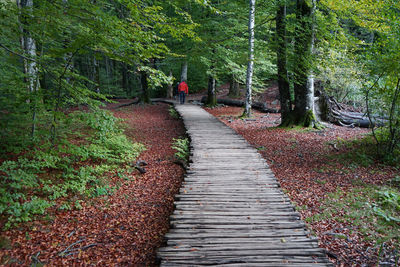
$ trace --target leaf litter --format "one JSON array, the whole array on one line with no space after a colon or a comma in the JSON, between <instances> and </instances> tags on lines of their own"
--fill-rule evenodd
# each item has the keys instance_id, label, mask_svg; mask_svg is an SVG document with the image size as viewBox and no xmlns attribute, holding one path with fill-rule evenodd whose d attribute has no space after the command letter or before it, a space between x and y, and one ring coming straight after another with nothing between
<instances>
[{"instance_id":1,"label":"leaf litter","mask_svg":"<svg viewBox=\"0 0 400 267\"><path fill-rule=\"evenodd\" d=\"M168 112L168 105L164 104L154 105L137 105L125 107L114 111L115 116L126 120L126 135L135 142L143 143L147 149L137 159L147 162L146 173L142 174L134 168L122 173L117 170L109 175L110 187L118 188L112 194L82 202L80 210L63 211L55 210L48 218L18 227L1 233L1 241L8 242L8 246L2 246L0 253L0 264L15 266L27 266L38 264L53 266L70 266L83 265L106 266L156 266L156 250L163 242L163 237L169 228L169 216L173 210L174 195L178 192L182 181L184 172L182 167L173 163L175 150L171 149L174 138L185 136L184 124L179 120L171 117ZM108 108L114 108L118 104L108 104Z\"/></svg>"}]
</instances>

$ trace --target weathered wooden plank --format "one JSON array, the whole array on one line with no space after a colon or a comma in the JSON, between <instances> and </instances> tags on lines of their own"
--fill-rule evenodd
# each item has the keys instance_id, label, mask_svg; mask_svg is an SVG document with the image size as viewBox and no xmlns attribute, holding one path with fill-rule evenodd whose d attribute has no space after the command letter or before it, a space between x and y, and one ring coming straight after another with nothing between
<instances>
[{"instance_id":1,"label":"weathered wooden plank","mask_svg":"<svg viewBox=\"0 0 400 267\"><path fill-rule=\"evenodd\" d=\"M292 236L290 237L286 237L282 239L281 237L270 237L266 238L264 237L252 238L252 239L236 237L231 237L219 238L211 237L199 239L180 239L182 240L174 239L168 239L166 243L170 246L176 246L189 245L193 246L212 245L238 245L243 244L243 245L247 244L249 245L253 244L266 245L270 246L271 244L279 245L284 242L293 244L297 243L302 244L306 244L310 243L314 244L318 244L318 240L315 238L303 236Z\"/></svg>"},{"instance_id":2,"label":"weathered wooden plank","mask_svg":"<svg viewBox=\"0 0 400 267\"><path fill-rule=\"evenodd\" d=\"M280 256L283 258L286 256L312 256L316 257L320 256L324 256L323 250L319 248L303 248L302 250L296 249L287 249L275 250L268 248L260 250L222 250L213 251L213 250L200 250L181 251L178 253L171 251L160 252L159 254L171 260L176 259L195 259L201 257L208 258L206 259L216 258L220 257L221 258L232 256L238 257L261 256Z\"/></svg>"},{"instance_id":3,"label":"weathered wooden plank","mask_svg":"<svg viewBox=\"0 0 400 267\"><path fill-rule=\"evenodd\" d=\"M319 261L309 262L301 261L300 263L289 260L283 259L278 259L274 261L267 262L263 261L249 260L242 259L244 260L225 259L220 261L211 261L203 260L199 261L187 260L172 261L164 260L161 263L162 266L170 267L181 266L188 266L195 267L209 265L214 265L232 267L250 267L248 266L256 267L260 266L265 267L306 267L304 266L311 267L322 267L328 265L324 263L314 263Z\"/></svg>"},{"instance_id":4,"label":"weathered wooden plank","mask_svg":"<svg viewBox=\"0 0 400 267\"><path fill-rule=\"evenodd\" d=\"M210 201L214 200L219 201L244 202L257 202L262 203L270 201L275 201L290 202L289 198L286 196L274 195L256 196L252 195L250 196L248 195L244 196L238 195L234 195L231 197L228 195L213 195L195 194L197 195L191 194L177 194L176 196L175 194L175 199L187 201L195 201L200 199L204 201Z\"/></svg>"},{"instance_id":5,"label":"weathered wooden plank","mask_svg":"<svg viewBox=\"0 0 400 267\"><path fill-rule=\"evenodd\" d=\"M211 238L230 238L234 237L239 238L277 238L275 237L283 238L297 236L303 236L307 234L305 231L292 231L276 230L268 232L264 231L257 230L247 231L223 231L219 229L213 232L211 230L203 231L198 230L196 233L194 230L191 232L186 231L182 232L183 231L176 232L175 229L170 229L170 230L165 237L169 239L188 239Z\"/></svg>"},{"instance_id":6,"label":"weathered wooden plank","mask_svg":"<svg viewBox=\"0 0 400 267\"><path fill-rule=\"evenodd\" d=\"M304 229L305 225L301 223L293 222L295 223L266 223L252 224L243 222L242 224L217 223L217 222L208 224L201 222L196 223L194 222L190 223L177 221L173 221L171 224L174 229L191 229L195 230L196 229L200 230L209 229L222 229L227 230L225 229L244 230L258 230L281 229Z\"/></svg>"},{"instance_id":7,"label":"weathered wooden plank","mask_svg":"<svg viewBox=\"0 0 400 267\"><path fill-rule=\"evenodd\" d=\"M177 252L182 251L201 250L213 251L226 250L234 251L237 250L260 250L269 249L273 250L294 249L310 248L311 249L319 249L318 244L314 243L299 242L295 243L281 242L277 244L273 242L266 242L264 243L246 243L224 244L225 243L219 244L212 244L190 245L185 244L174 246L165 247L158 250L161 252Z\"/></svg>"}]
</instances>

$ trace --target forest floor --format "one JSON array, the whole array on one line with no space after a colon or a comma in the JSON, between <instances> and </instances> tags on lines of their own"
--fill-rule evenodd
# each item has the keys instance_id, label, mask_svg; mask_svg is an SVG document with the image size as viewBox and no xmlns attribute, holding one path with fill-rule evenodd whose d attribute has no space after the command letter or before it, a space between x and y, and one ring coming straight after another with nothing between
<instances>
[{"instance_id":1,"label":"forest floor","mask_svg":"<svg viewBox=\"0 0 400 267\"><path fill-rule=\"evenodd\" d=\"M164 234L169 230L169 216L172 212L174 196L178 191L183 178L183 168L173 163L175 150L171 148L174 138L184 137L185 132L182 122L178 119L171 117L168 111L169 106L165 104L139 105L126 107L114 111L115 116L125 119L126 125L126 134L135 142L143 143L147 150L142 153L138 159L148 162L145 175L136 171L121 173L117 171L108 175L112 186L117 184L119 188L112 195L91 199L82 204L82 209L67 211L54 211L50 219L37 221L6 231L1 232L0 241L0 265L33 266L41 266L36 264L42 263L51 266L78 266L82 265L105 266L155 266L156 249L162 244ZM110 104L108 108L114 107L119 104ZM120 103L130 102L126 100Z\"/></svg>"}]
</instances>

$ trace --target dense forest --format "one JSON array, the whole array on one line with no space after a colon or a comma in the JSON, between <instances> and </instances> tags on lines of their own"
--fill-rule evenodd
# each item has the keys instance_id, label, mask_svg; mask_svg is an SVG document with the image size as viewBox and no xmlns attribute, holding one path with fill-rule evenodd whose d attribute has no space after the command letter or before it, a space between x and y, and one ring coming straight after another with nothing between
<instances>
[{"instance_id":1,"label":"dense forest","mask_svg":"<svg viewBox=\"0 0 400 267\"><path fill-rule=\"evenodd\" d=\"M174 98L176 83L186 79L190 94L202 93L206 94L205 105L212 108L218 105L218 88L228 84L230 100L244 99L242 119L251 117L255 95L264 93L273 83L277 84L279 99L280 126L289 128L302 127L319 130L324 129L328 122L347 127L366 127L372 130L364 141L373 162L399 169L400 147L400 2L396 0L371 1L367 0L276 0L272 1L260 0L188 0L0 0L0 226L5 231L48 216L57 210L63 212L81 209L89 199L110 195L116 190L104 177L118 168L121 177L148 147L145 143L129 138L126 133L126 125L107 108L117 99L130 99L126 105L132 103L147 108L153 98ZM384 197L388 211L373 207L391 225L399 225L400 194L395 186ZM182 147L185 139L175 139L175 146ZM399 185L400 177L397 172L391 183ZM0 238L0 247L7 247ZM140 131L141 123L135 126Z\"/></svg>"}]
</instances>

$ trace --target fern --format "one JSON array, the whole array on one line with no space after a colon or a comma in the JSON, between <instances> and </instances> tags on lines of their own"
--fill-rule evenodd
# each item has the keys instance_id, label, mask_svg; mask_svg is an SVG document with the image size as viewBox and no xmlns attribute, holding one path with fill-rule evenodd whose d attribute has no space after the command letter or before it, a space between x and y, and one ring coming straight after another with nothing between
<instances>
[{"instance_id":1,"label":"fern","mask_svg":"<svg viewBox=\"0 0 400 267\"><path fill-rule=\"evenodd\" d=\"M176 158L185 162L186 164L188 161L190 152L189 149L189 142L188 138L176 139L174 137L173 141L174 141L172 148L176 150L177 152L174 154Z\"/></svg>"}]
</instances>

